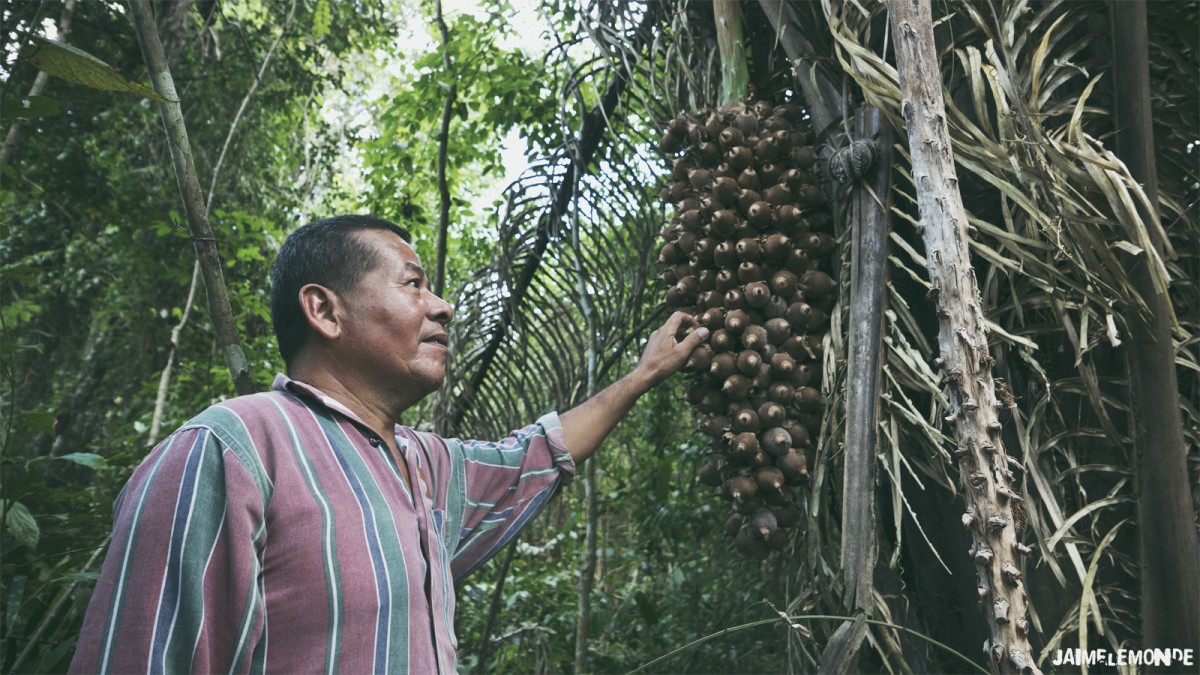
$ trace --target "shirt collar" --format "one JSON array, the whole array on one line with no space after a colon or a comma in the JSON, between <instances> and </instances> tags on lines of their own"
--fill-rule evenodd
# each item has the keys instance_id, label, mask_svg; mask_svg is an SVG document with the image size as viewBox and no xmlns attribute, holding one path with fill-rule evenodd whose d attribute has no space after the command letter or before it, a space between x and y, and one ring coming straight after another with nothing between
<instances>
[{"instance_id":1,"label":"shirt collar","mask_svg":"<svg viewBox=\"0 0 1200 675\"><path fill-rule=\"evenodd\" d=\"M373 438L376 434L371 428L346 406L337 400L311 385L291 378L282 373L277 373L272 385L272 389L283 392L292 394L319 404L345 417L358 426Z\"/></svg>"}]
</instances>

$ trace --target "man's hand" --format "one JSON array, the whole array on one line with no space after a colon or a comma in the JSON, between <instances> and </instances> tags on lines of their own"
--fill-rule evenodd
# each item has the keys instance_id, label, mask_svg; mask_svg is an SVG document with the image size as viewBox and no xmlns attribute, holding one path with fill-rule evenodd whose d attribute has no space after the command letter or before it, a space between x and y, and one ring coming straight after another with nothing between
<instances>
[{"instance_id":1,"label":"man's hand","mask_svg":"<svg viewBox=\"0 0 1200 675\"><path fill-rule=\"evenodd\" d=\"M707 337L709 333L707 328L700 326L696 318L683 312L677 311L672 314L661 327L651 333L641 358L633 374L644 381L646 391L657 385L679 370L684 365L691 354Z\"/></svg>"},{"instance_id":2,"label":"man's hand","mask_svg":"<svg viewBox=\"0 0 1200 675\"><path fill-rule=\"evenodd\" d=\"M587 401L560 416L567 448L577 465L589 457L604 438L629 411L638 397L680 369L693 351L707 336L709 331L699 325L695 318L682 312L674 312L662 326L651 334L637 367L630 373ZM686 336L677 337L686 332Z\"/></svg>"}]
</instances>

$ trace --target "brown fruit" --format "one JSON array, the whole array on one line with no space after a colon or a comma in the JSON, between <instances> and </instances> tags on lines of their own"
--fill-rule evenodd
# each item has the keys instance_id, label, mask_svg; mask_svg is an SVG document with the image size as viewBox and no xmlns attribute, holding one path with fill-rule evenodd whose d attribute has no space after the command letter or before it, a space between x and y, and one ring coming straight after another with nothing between
<instances>
[{"instance_id":1,"label":"brown fruit","mask_svg":"<svg viewBox=\"0 0 1200 675\"><path fill-rule=\"evenodd\" d=\"M777 457L783 455L791 448L792 442L791 435L784 429L780 427L774 427L763 433L761 444L764 449L770 454Z\"/></svg>"},{"instance_id":2,"label":"brown fruit","mask_svg":"<svg viewBox=\"0 0 1200 675\"><path fill-rule=\"evenodd\" d=\"M715 283L715 290L721 294L720 302L723 304L723 297L724 293L738 287L738 282L736 273L736 269L722 269L717 272Z\"/></svg>"},{"instance_id":3,"label":"brown fruit","mask_svg":"<svg viewBox=\"0 0 1200 675\"><path fill-rule=\"evenodd\" d=\"M805 363L798 363L795 368L789 381L797 388L812 384L816 379L817 370L812 365Z\"/></svg>"},{"instance_id":4,"label":"brown fruit","mask_svg":"<svg viewBox=\"0 0 1200 675\"><path fill-rule=\"evenodd\" d=\"M730 350L736 343L736 338L723 328L714 331L710 336L709 342L716 352L722 352Z\"/></svg>"},{"instance_id":5,"label":"brown fruit","mask_svg":"<svg viewBox=\"0 0 1200 675\"><path fill-rule=\"evenodd\" d=\"M721 150L717 143L710 141L703 141L696 146L696 153L701 165L705 166L714 167L720 163L721 159Z\"/></svg>"},{"instance_id":6,"label":"brown fruit","mask_svg":"<svg viewBox=\"0 0 1200 675\"><path fill-rule=\"evenodd\" d=\"M785 263L785 268L794 274L801 275L814 268L814 264L805 251L795 247L789 254L787 261Z\"/></svg>"},{"instance_id":7,"label":"brown fruit","mask_svg":"<svg viewBox=\"0 0 1200 675\"><path fill-rule=\"evenodd\" d=\"M765 541L770 535L778 529L778 525L774 514L768 509L761 509L751 515L747 521L745 526L752 530Z\"/></svg>"},{"instance_id":8,"label":"brown fruit","mask_svg":"<svg viewBox=\"0 0 1200 675\"><path fill-rule=\"evenodd\" d=\"M708 386L702 381L693 381L685 390L685 400L694 405L698 405L703 399L708 392Z\"/></svg>"},{"instance_id":9,"label":"brown fruit","mask_svg":"<svg viewBox=\"0 0 1200 675\"><path fill-rule=\"evenodd\" d=\"M790 153L792 163L801 169L809 169L817 162L817 155L813 146L809 145L799 145L793 147Z\"/></svg>"},{"instance_id":10,"label":"brown fruit","mask_svg":"<svg viewBox=\"0 0 1200 675\"><path fill-rule=\"evenodd\" d=\"M716 177L713 182L712 187L712 193L723 205L730 206L736 204L740 189L735 179L727 176Z\"/></svg>"},{"instance_id":11,"label":"brown fruit","mask_svg":"<svg viewBox=\"0 0 1200 675\"><path fill-rule=\"evenodd\" d=\"M766 306L763 309L764 318L769 319L785 316L787 308L786 302L779 295L771 295Z\"/></svg>"},{"instance_id":12,"label":"brown fruit","mask_svg":"<svg viewBox=\"0 0 1200 675\"><path fill-rule=\"evenodd\" d=\"M814 312L819 312L806 303L802 302L796 302L789 306L786 316L787 321L796 332L800 333L807 332L809 326L812 320Z\"/></svg>"},{"instance_id":13,"label":"brown fruit","mask_svg":"<svg viewBox=\"0 0 1200 675\"><path fill-rule=\"evenodd\" d=\"M795 360L786 353L777 353L771 359L769 363L772 376L786 381L790 379L795 370L796 366Z\"/></svg>"},{"instance_id":14,"label":"brown fruit","mask_svg":"<svg viewBox=\"0 0 1200 675\"><path fill-rule=\"evenodd\" d=\"M758 129L759 125L757 116L749 112L742 112L735 116L733 124L747 137L754 135Z\"/></svg>"},{"instance_id":15,"label":"brown fruit","mask_svg":"<svg viewBox=\"0 0 1200 675\"><path fill-rule=\"evenodd\" d=\"M782 270L772 275L770 282L770 288L773 293L784 298L787 298L793 295L797 289L798 281L796 274L787 270Z\"/></svg>"},{"instance_id":16,"label":"brown fruit","mask_svg":"<svg viewBox=\"0 0 1200 675\"><path fill-rule=\"evenodd\" d=\"M772 531L767 538L767 545L770 550L781 551L785 550L789 539L786 531L781 527Z\"/></svg>"},{"instance_id":17,"label":"brown fruit","mask_svg":"<svg viewBox=\"0 0 1200 675\"><path fill-rule=\"evenodd\" d=\"M748 168L753 165L754 158L752 150L748 147L742 146L737 146L729 149L725 154L725 160L731 167L739 172Z\"/></svg>"},{"instance_id":18,"label":"brown fruit","mask_svg":"<svg viewBox=\"0 0 1200 675\"><path fill-rule=\"evenodd\" d=\"M729 451L732 457L742 460L750 460L759 450L759 445L757 437L752 433L744 432L736 435L731 439L729 446ZM756 487L751 479L749 482L752 488ZM753 495L753 491L749 494Z\"/></svg>"},{"instance_id":19,"label":"brown fruit","mask_svg":"<svg viewBox=\"0 0 1200 675\"><path fill-rule=\"evenodd\" d=\"M741 433L745 432L754 433L758 431L760 423L757 414L753 411L749 409L743 409L733 416L732 421L732 430L736 433Z\"/></svg>"},{"instance_id":20,"label":"brown fruit","mask_svg":"<svg viewBox=\"0 0 1200 675\"><path fill-rule=\"evenodd\" d=\"M775 466L778 467L790 484L797 484L802 482L808 478L807 460L803 451L792 450L776 459Z\"/></svg>"},{"instance_id":21,"label":"brown fruit","mask_svg":"<svg viewBox=\"0 0 1200 675\"><path fill-rule=\"evenodd\" d=\"M703 465L699 471L699 478L702 483L711 487L720 487L722 480L716 460L712 460Z\"/></svg>"},{"instance_id":22,"label":"brown fruit","mask_svg":"<svg viewBox=\"0 0 1200 675\"><path fill-rule=\"evenodd\" d=\"M759 281L748 284L744 287L743 292L746 302L750 307L759 309L764 308L769 302L771 297L771 291L765 282Z\"/></svg>"},{"instance_id":23,"label":"brown fruit","mask_svg":"<svg viewBox=\"0 0 1200 675\"><path fill-rule=\"evenodd\" d=\"M777 223L780 229L791 233L795 233L796 228L801 221L802 214L799 208L792 204L783 204L777 209L775 214Z\"/></svg>"},{"instance_id":24,"label":"brown fruit","mask_svg":"<svg viewBox=\"0 0 1200 675\"><path fill-rule=\"evenodd\" d=\"M714 169L714 179L727 178L733 179L735 180L740 171L734 168L727 162L723 162Z\"/></svg>"},{"instance_id":25,"label":"brown fruit","mask_svg":"<svg viewBox=\"0 0 1200 675\"><path fill-rule=\"evenodd\" d=\"M764 272L761 266L756 263L748 261L744 261L739 264L737 271L737 275L738 279L741 283L746 284L764 279Z\"/></svg>"},{"instance_id":26,"label":"brown fruit","mask_svg":"<svg viewBox=\"0 0 1200 675\"><path fill-rule=\"evenodd\" d=\"M733 511L727 518L725 524L725 533L731 537L735 537L738 531L744 523L744 516Z\"/></svg>"},{"instance_id":27,"label":"brown fruit","mask_svg":"<svg viewBox=\"0 0 1200 675\"><path fill-rule=\"evenodd\" d=\"M771 225L772 215L771 205L764 201L759 201L752 204L745 211L747 220L751 225L759 229L765 229Z\"/></svg>"},{"instance_id":28,"label":"brown fruit","mask_svg":"<svg viewBox=\"0 0 1200 675\"><path fill-rule=\"evenodd\" d=\"M756 239L748 238L737 240L735 247L738 259L744 262L758 262L761 258L761 246Z\"/></svg>"},{"instance_id":29,"label":"brown fruit","mask_svg":"<svg viewBox=\"0 0 1200 675\"><path fill-rule=\"evenodd\" d=\"M821 396L819 391L813 387L809 386L805 386L797 389L794 398L797 408L806 412L816 412L820 410L821 406Z\"/></svg>"},{"instance_id":30,"label":"brown fruit","mask_svg":"<svg viewBox=\"0 0 1200 675\"><path fill-rule=\"evenodd\" d=\"M736 365L739 372L749 377L753 377L757 374L762 363L762 357L758 352L751 350L743 350L738 354Z\"/></svg>"},{"instance_id":31,"label":"brown fruit","mask_svg":"<svg viewBox=\"0 0 1200 675\"><path fill-rule=\"evenodd\" d=\"M757 172L752 168L746 168L738 177L738 184L744 189L758 191L762 191L762 182Z\"/></svg>"},{"instance_id":32,"label":"brown fruit","mask_svg":"<svg viewBox=\"0 0 1200 675\"><path fill-rule=\"evenodd\" d=\"M738 198L738 207L743 214L748 214L749 209L753 204L762 200L761 196L757 191L742 189Z\"/></svg>"},{"instance_id":33,"label":"brown fruit","mask_svg":"<svg viewBox=\"0 0 1200 675\"><path fill-rule=\"evenodd\" d=\"M736 286L725 292L723 303L727 310L740 310L744 311L750 308L745 299L744 292ZM741 333L739 328L735 333Z\"/></svg>"},{"instance_id":34,"label":"brown fruit","mask_svg":"<svg viewBox=\"0 0 1200 675\"><path fill-rule=\"evenodd\" d=\"M711 414L720 414L727 410L728 401L721 392L709 389L697 406L703 412Z\"/></svg>"},{"instance_id":35,"label":"brown fruit","mask_svg":"<svg viewBox=\"0 0 1200 675\"><path fill-rule=\"evenodd\" d=\"M742 131L735 126L730 126L723 128L718 136L719 144L723 150L728 150L737 146L742 146L745 142L745 137Z\"/></svg>"},{"instance_id":36,"label":"brown fruit","mask_svg":"<svg viewBox=\"0 0 1200 675\"><path fill-rule=\"evenodd\" d=\"M782 473L778 468L772 466L760 469L755 474L755 479L760 491L774 491L779 492L783 490L785 483L785 478Z\"/></svg>"},{"instance_id":37,"label":"brown fruit","mask_svg":"<svg viewBox=\"0 0 1200 675\"><path fill-rule=\"evenodd\" d=\"M673 154L683 148L683 144L679 138L669 133L662 135L657 147L658 151L662 154Z\"/></svg>"},{"instance_id":38,"label":"brown fruit","mask_svg":"<svg viewBox=\"0 0 1200 675\"><path fill-rule=\"evenodd\" d=\"M829 294L836 285L836 281L832 279L829 275L817 270L811 270L804 273L800 279L799 286L807 298L820 298Z\"/></svg>"},{"instance_id":39,"label":"brown fruit","mask_svg":"<svg viewBox=\"0 0 1200 675\"><path fill-rule=\"evenodd\" d=\"M764 327L757 325L751 325L746 328L741 335L741 343L744 348L751 349L760 350L768 344L767 334Z\"/></svg>"},{"instance_id":40,"label":"brown fruit","mask_svg":"<svg viewBox=\"0 0 1200 675\"><path fill-rule=\"evenodd\" d=\"M785 406L789 405L794 400L796 389L786 382L775 382L770 387L768 393L771 400Z\"/></svg>"},{"instance_id":41,"label":"brown fruit","mask_svg":"<svg viewBox=\"0 0 1200 675\"><path fill-rule=\"evenodd\" d=\"M791 250L792 244L791 240L787 235L777 232L771 234L764 238L762 245L763 254L766 259L774 263L779 263L785 261Z\"/></svg>"},{"instance_id":42,"label":"brown fruit","mask_svg":"<svg viewBox=\"0 0 1200 675\"><path fill-rule=\"evenodd\" d=\"M773 427L782 426L786 419L786 408L782 405L773 401L768 401L758 407L757 414L761 423L768 427Z\"/></svg>"},{"instance_id":43,"label":"brown fruit","mask_svg":"<svg viewBox=\"0 0 1200 675\"><path fill-rule=\"evenodd\" d=\"M764 323L767 334L768 342L773 345L781 345L787 338L791 336L792 331L787 319L781 317L768 320Z\"/></svg>"},{"instance_id":44,"label":"brown fruit","mask_svg":"<svg viewBox=\"0 0 1200 675\"><path fill-rule=\"evenodd\" d=\"M713 234L719 237L728 237L734 232L739 220L738 215L731 210L718 210L713 213L709 224Z\"/></svg>"},{"instance_id":45,"label":"brown fruit","mask_svg":"<svg viewBox=\"0 0 1200 675\"><path fill-rule=\"evenodd\" d=\"M826 199L824 192L819 186L811 184L802 185L797 195L798 200L802 203L808 206L819 206L825 203Z\"/></svg>"},{"instance_id":46,"label":"brown fruit","mask_svg":"<svg viewBox=\"0 0 1200 675\"><path fill-rule=\"evenodd\" d=\"M713 177L712 172L707 169L701 168L693 169L688 172L688 181L692 189L698 191L704 191L710 188L713 182Z\"/></svg>"},{"instance_id":47,"label":"brown fruit","mask_svg":"<svg viewBox=\"0 0 1200 675\"><path fill-rule=\"evenodd\" d=\"M703 226L704 220L703 215L699 208L697 208L681 211L679 217L682 228L691 231L699 231Z\"/></svg>"},{"instance_id":48,"label":"brown fruit","mask_svg":"<svg viewBox=\"0 0 1200 675\"><path fill-rule=\"evenodd\" d=\"M714 331L724 326L725 309L721 308L711 308L704 311L698 319L700 324L712 331Z\"/></svg>"},{"instance_id":49,"label":"brown fruit","mask_svg":"<svg viewBox=\"0 0 1200 675\"><path fill-rule=\"evenodd\" d=\"M720 438L730 426L731 421L728 417L720 416L707 416L702 421L700 425L700 431L711 438Z\"/></svg>"},{"instance_id":50,"label":"brown fruit","mask_svg":"<svg viewBox=\"0 0 1200 675\"><path fill-rule=\"evenodd\" d=\"M811 258L824 258L835 248L836 242L830 234L825 232L809 232L800 236L798 240L798 245L807 252Z\"/></svg>"},{"instance_id":51,"label":"brown fruit","mask_svg":"<svg viewBox=\"0 0 1200 675\"><path fill-rule=\"evenodd\" d=\"M716 353L710 361L710 365L707 371L714 380L721 381L736 372L736 355L732 352L727 352Z\"/></svg>"},{"instance_id":52,"label":"brown fruit","mask_svg":"<svg viewBox=\"0 0 1200 675\"><path fill-rule=\"evenodd\" d=\"M793 503L787 503L771 509L776 516L777 524L782 528L788 528L793 527L800 523L802 516L800 509Z\"/></svg>"},{"instance_id":53,"label":"brown fruit","mask_svg":"<svg viewBox=\"0 0 1200 675\"><path fill-rule=\"evenodd\" d=\"M750 315L743 310L730 310L725 313L725 329L730 331L730 335L742 335L742 333L750 323ZM741 293L736 287L730 293Z\"/></svg>"},{"instance_id":54,"label":"brown fruit","mask_svg":"<svg viewBox=\"0 0 1200 675\"><path fill-rule=\"evenodd\" d=\"M674 242L668 241L661 247L659 255L659 263L667 265L674 265L686 260L686 256L681 252L678 245Z\"/></svg>"},{"instance_id":55,"label":"brown fruit","mask_svg":"<svg viewBox=\"0 0 1200 675\"><path fill-rule=\"evenodd\" d=\"M710 368L714 354L712 347L706 344L701 344L693 350L683 368L684 372L695 373L706 373Z\"/></svg>"},{"instance_id":56,"label":"brown fruit","mask_svg":"<svg viewBox=\"0 0 1200 675\"><path fill-rule=\"evenodd\" d=\"M729 492L735 502L744 502L756 496L758 491L757 484L752 477L742 475L738 475L730 478L727 482ZM753 438L753 434L739 434L734 440L732 444L736 444L739 438L746 436Z\"/></svg>"},{"instance_id":57,"label":"brown fruit","mask_svg":"<svg viewBox=\"0 0 1200 675\"><path fill-rule=\"evenodd\" d=\"M745 400L749 395L751 387L751 381L747 376L736 373L731 375L725 380L721 390L724 395L729 399L733 401L738 401Z\"/></svg>"},{"instance_id":58,"label":"brown fruit","mask_svg":"<svg viewBox=\"0 0 1200 675\"><path fill-rule=\"evenodd\" d=\"M715 248L719 245L719 241L711 237L704 237L698 239L695 244L693 250L694 256L699 260L706 262L714 259Z\"/></svg>"},{"instance_id":59,"label":"brown fruit","mask_svg":"<svg viewBox=\"0 0 1200 675\"><path fill-rule=\"evenodd\" d=\"M742 555L755 560L763 560L769 555L770 551L765 540L757 536L751 528L744 524L739 530L735 538L735 547Z\"/></svg>"},{"instance_id":60,"label":"brown fruit","mask_svg":"<svg viewBox=\"0 0 1200 675\"><path fill-rule=\"evenodd\" d=\"M722 241L716 245L713 251L713 260L717 266L726 268L735 266L739 261L737 253L736 244L731 241Z\"/></svg>"},{"instance_id":61,"label":"brown fruit","mask_svg":"<svg viewBox=\"0 0 1200 675\"><path fill-rule=\"evenodd\" d=\"M792 441L792 447L800 448L809 446L811 443L811 435L806 426L795 420L791 419L786 419L782 426L790 434Z\"/></svg>"},{"instance_id":62,"label":"brown fruit","mask_svg":"<svg viewBox=\"0 0 1200 675\"><path fill-rule=\"evenodd\" d=\"M754 148L754 155L756 160L760 162L768 162L775 159L780 153L780 149L778 139L772 135L760 137Z\"/></svg>"},{"instance_id":63,"label":"brown fruit","mask_svg":"<svg viewBox=\"0 0 1200 675\"><path fill-rule=\"evenodd\" d=\"M763 196L766 201L773 206L780 206L793 203L793 198L791 192L784 185L774 185L763 191Z\"/></svg>"},{"instance_id":64,"label":"brown fruit","mask_svg":"<svg viewBox=\"0 0 1200 675\"><path fill-rule=\"evenodd\" d=\"M766 162L759 167L759 171L760 177L763 183L768 185L776 183L783 171L783 166L774 162Z\"/></svg>"}]
</instances>

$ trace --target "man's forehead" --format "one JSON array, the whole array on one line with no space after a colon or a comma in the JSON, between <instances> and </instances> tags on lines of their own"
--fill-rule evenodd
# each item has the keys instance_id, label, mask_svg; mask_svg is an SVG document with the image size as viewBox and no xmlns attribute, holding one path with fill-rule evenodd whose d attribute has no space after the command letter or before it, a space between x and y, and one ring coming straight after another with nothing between
<instances>
[{"instance_id":1,"label":"man's forehead","mask_svg":"<svg viewBox=\"0 0 1200 675\"><path fill-rule=\"evenodd\" d=\"M360 230L354 235L360 237L379 253L393 253L401 264L420 272L424 272L420 259L414 248L395 233L385 230L376 230Z\"/></svg>"}]
</instances>

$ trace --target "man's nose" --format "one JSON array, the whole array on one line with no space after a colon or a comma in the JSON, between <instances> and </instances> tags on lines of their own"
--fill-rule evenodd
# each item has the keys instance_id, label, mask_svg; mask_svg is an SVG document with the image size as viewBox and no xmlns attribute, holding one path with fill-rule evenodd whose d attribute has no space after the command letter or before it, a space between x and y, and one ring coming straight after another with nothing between
<instances>
[{"instance_id":1,"label":"man's nose","mask_svg":"<svg viewBox=\"0 0 1200 675\"><path fill-rule=\"evenodd\" d=\"M427 314L429 318L445 326L453 319L453 309L450 304L437 295L430 292L431 300L428 304Z\"/></svg>"}]
</instances>

